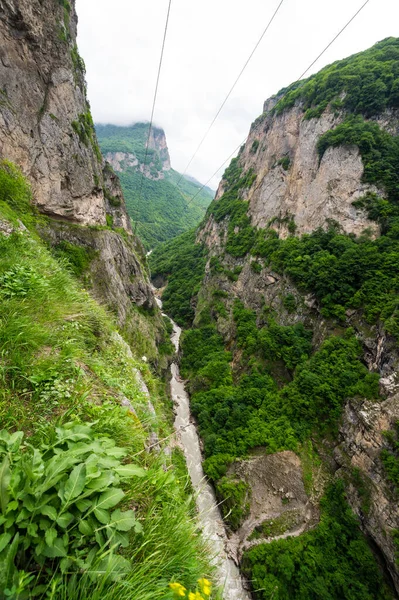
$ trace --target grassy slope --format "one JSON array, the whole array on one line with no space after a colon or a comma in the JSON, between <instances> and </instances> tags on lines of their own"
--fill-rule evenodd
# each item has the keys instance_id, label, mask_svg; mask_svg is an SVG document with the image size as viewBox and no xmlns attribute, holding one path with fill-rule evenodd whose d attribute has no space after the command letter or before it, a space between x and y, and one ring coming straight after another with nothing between
<instances>
[{"instance_id":1,"label":"grassy slope","mask_svg":"<svg viewBox=\"0 0 399 600\"><path fill-rule=\"evenodd\" d=\"M191 199L201 188L200 184L184 178L179 182L179 190L176 186L180 178L180 174L173 170L165 173L165 178L161 180L144 179L142 185L142 175L134 168L128 168L125 172L119 174L126 201L128 213L134 221L138 221L137 232L147 249L153 248L159 243L170 239L197 225L204 215L207 207L213 198L210 189L205 187L191 203ZM111 125L97 125L97 132L98 138L103 153L112 152L130 152L136 155L140 163L144 163L146 138L148 128L147 124L139 123L129 127L119 127ZM147 158L147 164L155 162L155 171L161 171L162 164L155 150L149 150ZM142 189L142 197L139 196Z\"/></svg>"},{"instance_id":2,"label":"grassy slope","mask_svg":"<svg viewBox=\"0 0 399 600\"><path fill-rule=\"evenodd\" d=\"M92 422L95 435L107 436L127 451L127 459L145 468L145 477L132 479L125 489L124 505L134 509L143 529L143 533L130 533L129 544L122 554L135 566L123 582L106 586L102 578L95 582L81 574L73 580L72 589L58 570L59 559L48 560L49 573L38 573L34 563L24 563L24 554L17 553L15 562L19 569L32 574L32 580L22 575L16 581L16 589L32 589L38 579L51 585L51 598L110 598L143 600L168 597L167 582L177 579L188 587L195 587L196 579L211 570L201 540L195 530L195 523L187 492L187 481L181 458L174 451L171 458L145 451L145 443L152 428L162 439L172 434L171 411L162 391L163 386L151 374L147 365L129 356L124 342L118 335L112 318L82 289L64 261L55 259L34 233L34 224L37 219L29 207L30 191L19 174L2 164L0 171L0 221L6 220L17 227L20 218L31 231L17 231L8 236L0 234L0 428L10 432L23 431L32 445L39 448L54 437L55 427L71 421L80 424ZM146 380L157 415L152 417L133 370L138 369ZM137 416L132 415L119 404L123 394L134 406ZM1 494L7 490L7 481L1 473ZM7 548L0 555L0 564ZM1 599L5 590L0 590Z\"/></svg>"}]
</instances>

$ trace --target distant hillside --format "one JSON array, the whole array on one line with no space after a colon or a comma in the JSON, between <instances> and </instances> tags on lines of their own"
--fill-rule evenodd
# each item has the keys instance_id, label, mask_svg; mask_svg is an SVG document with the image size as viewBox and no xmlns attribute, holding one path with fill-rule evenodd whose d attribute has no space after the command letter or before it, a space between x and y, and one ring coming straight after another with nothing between
<instances>
[{"instance_id":1,"label":"distant hillside","mask_svg":"<svg viewBox=\"0 0 399 600\"><path fill-rule=\"evenodd\" d=\"M199 186L200 187L202 187L201 183L195 178L191 176L186 174L185 176L184 174L184 178L190 182L195 184ZM204 190L208 191L212 198L215 196L216 190L214 190L207 186L205 186Z\"/></svg>"},{"instance_id":2,"label":"distant hillside","mask_svg":"<svg viewBox=\"0 0 399 600\"><path fill-rule=\"evenodd\" d=\"M148 123L138 123L126 127L111 125L96 125L98 139L103 155L120 177L126 201L127 210L133 221L138 223L137 231L147 249L153 248L160 243L181 234L199 223L213 198L214 192L206 186L194 200L190 200L201 188L201 184L190 176L184 176L176 187L181 175L172 169L165 134L161 128L152 128L147 155L145 159L145 149L148 133ZM142 175L144 171L145 178L142 185ZM141 185L142 193L140 198Z\"/></svg>"}]
</instances>

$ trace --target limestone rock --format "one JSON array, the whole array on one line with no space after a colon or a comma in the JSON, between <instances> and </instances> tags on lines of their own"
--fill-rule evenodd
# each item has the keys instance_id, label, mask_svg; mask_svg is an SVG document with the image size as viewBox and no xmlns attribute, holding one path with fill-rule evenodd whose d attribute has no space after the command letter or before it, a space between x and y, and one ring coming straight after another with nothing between
<instances>
[{"instance_id":1,"label":"limestone rock","mask_svg":"<svg viewBox=\"0 0 399 600\"><path fill-rule=\"evenodd\" d=\"M84 77L84 64L77 53L76 42L77 19L73 1L68 3L69 9L64 9L62 4L53 0L17 0L2 0L0 4L0 87L1 91L0 112L0 156L8 159L19 165L32 184L35 202L40 210L49 215L85 224L106 224L104 196L101 186L102 172L102 158L99 154L94 132L90 132L89 114Z\"/></svg>"},{"instance_id":2,"label":"limestone rock","mask_svg":"<svg viewBox=\"0 0 399 600\"><path fill-rule=\"evenodd\" d=\"M258 455L246 460L237 461L229 468L228 475L246 482L250 487L250 513L236 533L231 536L230 543L231 548L241 556L243 552L255 545L276 539L299 535L317 524L319 517L317 505L313 504L305 492L300 459L293 452L289 451L266 455L259 451ZM253 540L253 532L265 523L275 523L280 523L279 527L271 537L266 539L261 533L258 539Z\"/></svg>"},{"instance_id":3,"label":"limestone rock","mask_svg":"<svg viewBox=\"0 0 399 600\"><path fill-rule=\"evenodd\" d=\"M327 111L318 119L304 120L301 106L296 106L278 116L266 112L253 126L239 161L245 173L252 168L258 176L245 197L249 202L249 212L253 225L262 228L270 226L278 230L282 238L288 235L287 221L291 219L295 222L297 234L309 233L320 227L324 227L329 220L337 221L345 233L361 234L366 228L376 235L379 229L375 222L369 220L363 210L353 208L352 203L368 192L377 192L384 196L382 191L361 181L364 168L358 148L353 145L328 149L320 161L316 145L321 135L338 125L343 119L343 115L336 116ZM220 198L224 190L223 180L215 198ZM253 152L253 145L256 140L259 144L257 151ZM281 163L286 160L285 168Z\"/></svg>"}]
</instances>

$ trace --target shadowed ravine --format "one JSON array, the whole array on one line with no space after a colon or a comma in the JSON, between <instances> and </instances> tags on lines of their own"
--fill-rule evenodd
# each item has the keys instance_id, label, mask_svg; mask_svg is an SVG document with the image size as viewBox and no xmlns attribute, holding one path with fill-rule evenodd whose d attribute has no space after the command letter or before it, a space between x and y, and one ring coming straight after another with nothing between
<instances>
[{"instance_id":1,"label":"shadowed ravine","mask_svg":"<svg viewBox=\"0 0 399 600\"><path fill-rule=\"evenodd\" d=\"M196 501L199 518L205 540L210 541L214 554L214 561L218 570L218 583L222 586L224 591L223 596L225 600L250 600L249 594L244 588L238 567L228 555L226 548L228 541L224 526L214 493L212 488L205 478L202 466L202 458L198 436L195 425L191 421L189 402L189 397L185 389L184 382L180 379L178 363L171 363L171 392L176 414L174 425L180 442L184 450L187 466L193 487L196 493ZM172 319L173 329L171 340L177 352L179 349L179 343L182 330ZM162 308L162 302L157 298L158 305Z\"/></svg>"}]
</instances>

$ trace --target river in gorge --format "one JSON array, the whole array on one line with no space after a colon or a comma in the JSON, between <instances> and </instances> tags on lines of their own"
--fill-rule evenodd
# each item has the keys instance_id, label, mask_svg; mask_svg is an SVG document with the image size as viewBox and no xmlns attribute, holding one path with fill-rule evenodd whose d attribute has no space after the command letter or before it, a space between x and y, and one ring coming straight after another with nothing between
<instances>
[{"instance_id":1,"label":"river in gorge","mask_svg":"<svg viewBox=\"0 0 399 600\"><path fill-rule=\"evenodd\" d=\"M217 568L218 582L223 589L223 600L250 600L250 595L244 588L240 572L234 561L229 556L226 548L228 541L225 528L213 489L205 477L202 466L202 457L199 438L196 427L191 418L188 394L185 389L185 385L180 377L178 364L174 361L171 366L171 393L175 409L175 428L180 443L184 450L187 467L196 496L196 501L199 522L202 529L204 538L210 543L214 557L213 561ZM182 329L170 318L173 328L171 340L178 353ZM162 309L162 302L157 299L158 306Z\"/></svg>"}]
</instances>

